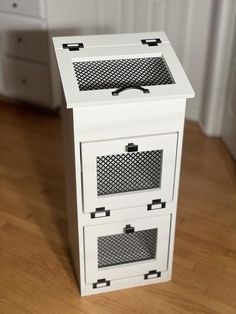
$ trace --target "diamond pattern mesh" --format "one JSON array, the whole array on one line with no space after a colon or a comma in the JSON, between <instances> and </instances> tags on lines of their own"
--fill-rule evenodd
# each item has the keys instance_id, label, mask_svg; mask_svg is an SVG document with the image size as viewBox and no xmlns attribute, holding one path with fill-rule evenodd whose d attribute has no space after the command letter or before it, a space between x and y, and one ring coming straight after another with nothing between
<instances>
[{"instance_id":1,"label":"diamond pattern mesh","mask_svg":"<svg viewBox=\"0 0 236 314\"><path fill-rule=\"evenodd\" d=\"M156 255L157 237L157 229L148 229L150 230L137 231L133 233L125 234L117 234L106 236L98 237L98 268L129 263L147 260L154 259Z\"/></svg>"},{"instance_id":2,"label":"diamond pattern mesh","mask_svg":"<svg viewBox=\"0 0 236 314\"><path fill-rule=\"evenodd\" d=\"M98 196L119 193L129 192L149 189L160 188L161 182L162 159L163 155L163 150L154 150L150 151L146 151L130 153L102 156L96 157L97 171L97 192Z\"/></svg>"},{"instance_id":3,"label":"diamond pattern mesh","mask_svg":"<svg viewBox=\"0 0 236 314\"><path fill-rule=\"evenodd\" d=\"M73 62L73 65L80 91L92 90L96 90L116 88L135 86L149 86L173 84L174 82L167 66L163 58L161 57L154 57L150 58L141 58L125 59L107 60L95 61L77 62Z\"/></svg>"}]
</instances>

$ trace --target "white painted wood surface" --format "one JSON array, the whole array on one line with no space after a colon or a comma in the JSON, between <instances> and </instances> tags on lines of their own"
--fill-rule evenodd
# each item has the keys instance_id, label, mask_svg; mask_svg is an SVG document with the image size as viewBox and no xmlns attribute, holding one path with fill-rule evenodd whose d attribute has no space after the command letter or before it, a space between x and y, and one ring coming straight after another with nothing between
<instances>
[{"instance_id":1,"label":"white painted wood surface","mask_svg":"<svg viewBox=\"0 0 236 314\"><path fill-rule=\"evenodd\" d=\"M78 51L71 51L68 55L68 49L63 49L63 44L70 43L72 38L59 37L55 40L56 54L59 61L58 64L60 69L61 77L64 89L67 106L68 108L80 106L101 105L112 103L121 103L125 104L130 102L147 101L156 99L161 100L173 98L189 98L193 97L193 90L173 50L165 35L164 42L157 46L152 46L142 45L141 39L158 38L162 39L162 33L141 33L135 36L128 46L126 42L132 35L127 33L127 39L121 40L122 35L114 35L114 39L110 42L110 36L104 35L99 35L93 47L89 44L94 38L75 36L73 42L77 43L84 43L85 49L83 48ZM117 97L112 96L113 89L102 89L94 91L80 91L73 66L73 62L80 62L102 60L134 58L135 57L162 57L168 65L171 75L174 79L174 83L165 85L148 86L150 93L146 94L140 93L139 91L133 90L121 94ZM88 42L89 47L86 49L86 42ZM139 41L137 37L139 35ZM104 43L110 43L110 45Z\"/></svg>"},{"instance_id":2,"label":"white painted wood surface","mask_svg":"<svg viewBox=\"0 0 236 314\"><path fill-rule=\"evenodd\" d=\"M138 101L132 101L132 93L126 100L126 104L118 103L111 97L109 105L104 105L101 100L96 102L97 94L95 89L93 103L88 106L79 102L71 109L63 108L63 115L65 135L65 160L67 168L67 184L69 227L70 241L77 277L80 282L80 289L81 295L87 295L141 285L164 282L171 279L176 216L184 120L186 95L193 96L193 92L184 74L182 84L182 99L177 92L174 100L170 88L166 89L166 101L161 100L157 95L144 101L141 96ZM137 142L141 151L152 150L159 147L163 148L162 185L160 191L154 191L152 196L148 191L139 191L120 194L120 200L117 199L115 194L111 194L105 209L109 211L109 216L98 215L98 218L94 218L90 211L95 211L94 207L102 206L101 198L97 196L95 160L97 156L122 153L127 142ZM98 237L120 233L126 224L135 225L136 230L150 229L155 225L158 229L158 243L156 260L151 260L133 263L129 265L119 265L98 269L97 260L98 260L97 241ZM64 49L64 58L61 58L62 45L65 39L60 38L55 40L58 60L62 77L65 83L66 70L71 59L90 58L91 53L95 59L95 52L99 52L97 58L104 59L104 54L100 53L100 47L93 48L89 47L87 56L80 53L84 50L73 52ZM166 207L148 210L147 204L151 204L154 196L163 198L170 197ZM135 46L137 55L140 56L138 45L128 45L125 49L125 56L131 58L135 56L133 49ZM112 56L120 58L121 46L114 46L114 40L115 36L107 49L118 52ZM74 94L73 87L78 94L78 87L71 81L72 85L64 84L65 92ZM145 279L145 274L154 269L161 272L161 277L151 275L149 279ZM96 38L94 43L105 41L110 37L105 36ZM180 66L176 58L169 64L170 71L175 68L174 61ZM166 47L165 52L172 49L169 44L163 43ZM101 281L96 289L96 282L101 279L105 279L105 283ZM119 210L113 210L118 205ZM154 34L147 34L148 38ZM127 38L123 34L125 43ZM78 39L69 37L69 40ZM180 78L177 83L181 85ZM65 58L69 61L64 63ZM92 199L92 204L88 204Z\"/></svg>"}]
</instances>

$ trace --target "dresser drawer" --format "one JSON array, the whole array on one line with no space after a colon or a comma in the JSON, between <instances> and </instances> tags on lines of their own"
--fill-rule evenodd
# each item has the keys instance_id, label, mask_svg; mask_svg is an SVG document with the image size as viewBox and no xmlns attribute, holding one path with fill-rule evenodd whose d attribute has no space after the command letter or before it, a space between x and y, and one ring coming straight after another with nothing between
<instances>
[{"instance_id":1,"label":"dresser drawer","mask_svg":"<svg viewBox=\"0 0 236 314\"><path fill-rule=\"evenodd\" d=\"M0 11L13 13L22 15L26 15L31 16L44 18L44 0L1 0L0 3Z\"/></svg>"},{"instance_id":2,"label":"dresser drawer","mask_svg":"<svg viewBox=\"0 0 236 314\"><path fill-rule=\"evenodd\" d=\"M27 60L35 61L43 63L47 63L48 61L47 36L43 21L12 15L2 13L0 16L0 35L2 51L6 54L10 56L19 58Z\"/></svg>"},{"instance_id":3,"label":"dresser drawer","mask_svg":"<svg viewBox=\"0 0 236 314\"><path fill-rule=\"evenodd\" d=\"M50 83L48 67L47 66L24 62L9 58L5 57L4 56L3 60L4 82L5 92L8 97L14 98L25 101L39 104L46 107L50 107Z\"/></svg>"}]
</instances>

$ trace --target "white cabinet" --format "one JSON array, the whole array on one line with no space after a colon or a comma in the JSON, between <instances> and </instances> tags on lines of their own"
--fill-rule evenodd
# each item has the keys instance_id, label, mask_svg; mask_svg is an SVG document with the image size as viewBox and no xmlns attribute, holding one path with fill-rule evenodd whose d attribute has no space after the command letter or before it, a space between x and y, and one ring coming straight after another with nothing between
<instances>
[{"instance_id":1,"label":"white cabinet","mask_svg":"<svg viewBox=\"0 0 236 314\"><path fill-rule=\"evenodd\" d=\"M193 91L179 62L167 38L164 33L142 33L140 34L62 37L54 38L54 44L66 99L66 105L63 110L65 141L65 152L69 233L71 247L76 273L80 282L81 296L142 285L164 282L171 279L178 190L186 99L194 96Z\"/></svg>"}]
</instances>

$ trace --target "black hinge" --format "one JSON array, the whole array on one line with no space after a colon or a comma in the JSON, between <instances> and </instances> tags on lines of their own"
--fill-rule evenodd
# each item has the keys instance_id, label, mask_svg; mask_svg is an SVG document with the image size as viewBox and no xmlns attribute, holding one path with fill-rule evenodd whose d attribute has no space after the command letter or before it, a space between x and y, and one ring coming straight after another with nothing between
<instances>
[{"instance_id":1,"label":"black hinge","mask_svg":"<svg viewBox=\"0 0 236 314\"><path fill-rule=\"evenodd\" d=\"M98 279L96 283L93 283L93 289L106 287L109 286L110 286L110 280L102 279Z\"/></svg>"},{"instance_id":2,"label":"black hinge","mask_svg":"<svg viewBox=\"0 0 236 314\"><path fill-rule=\"evenodd\" d=\"M166 202L162 202L161 199L155 199L157 200L152 200L152 203L151 204L147 204L147 210L152 210L161 209L166 207Z\"/></svg>"},{"instance_id":3,"label":"black hinge","mask_svg":"<svg viewBox=\"0 0 236 314\"><path fill-rule=\"evenodd\" d=\"M91 213L91 217L92 219L95 218L100 218L110 216L110 210L105 210L105 207L99 207L101 208L96 208L95 212Z\"/></svg>"},{"instance_id":4,"label":"black hinge","mask_svg":"<svg viewBox=\"0 0 236 314\"><path fill-rule=\"evenodd\" d=\"M162 43L163 42L159 39L161 38L153 38L151 39L142 39L141 41L143 45L154 46L159 46L157 45Z\"/></svg>"},{"instance_id":5,"label":"black hinge","mask_svg":"<svg viewBox=\"0 0 236 314\"><path fill-rule=\"evenodd\" d=\"M156 270L152 270L150 271L146 274L144 274L144 278L145 280L149 279L153 279L161 277L161 272L157 272Z\"/></svg>"},{"instance_id":6,"label":"black hinge","mask_svg":"<svg viewBox=\"0 0 236 314\"><path fill-rule=\"evenodd\" d=\"M84 48L84 44L82 43L67 43L62 45L63 47L63 49L68 49L70 51L77 51L82 48Z\"/></svg>"}]
</instances>

